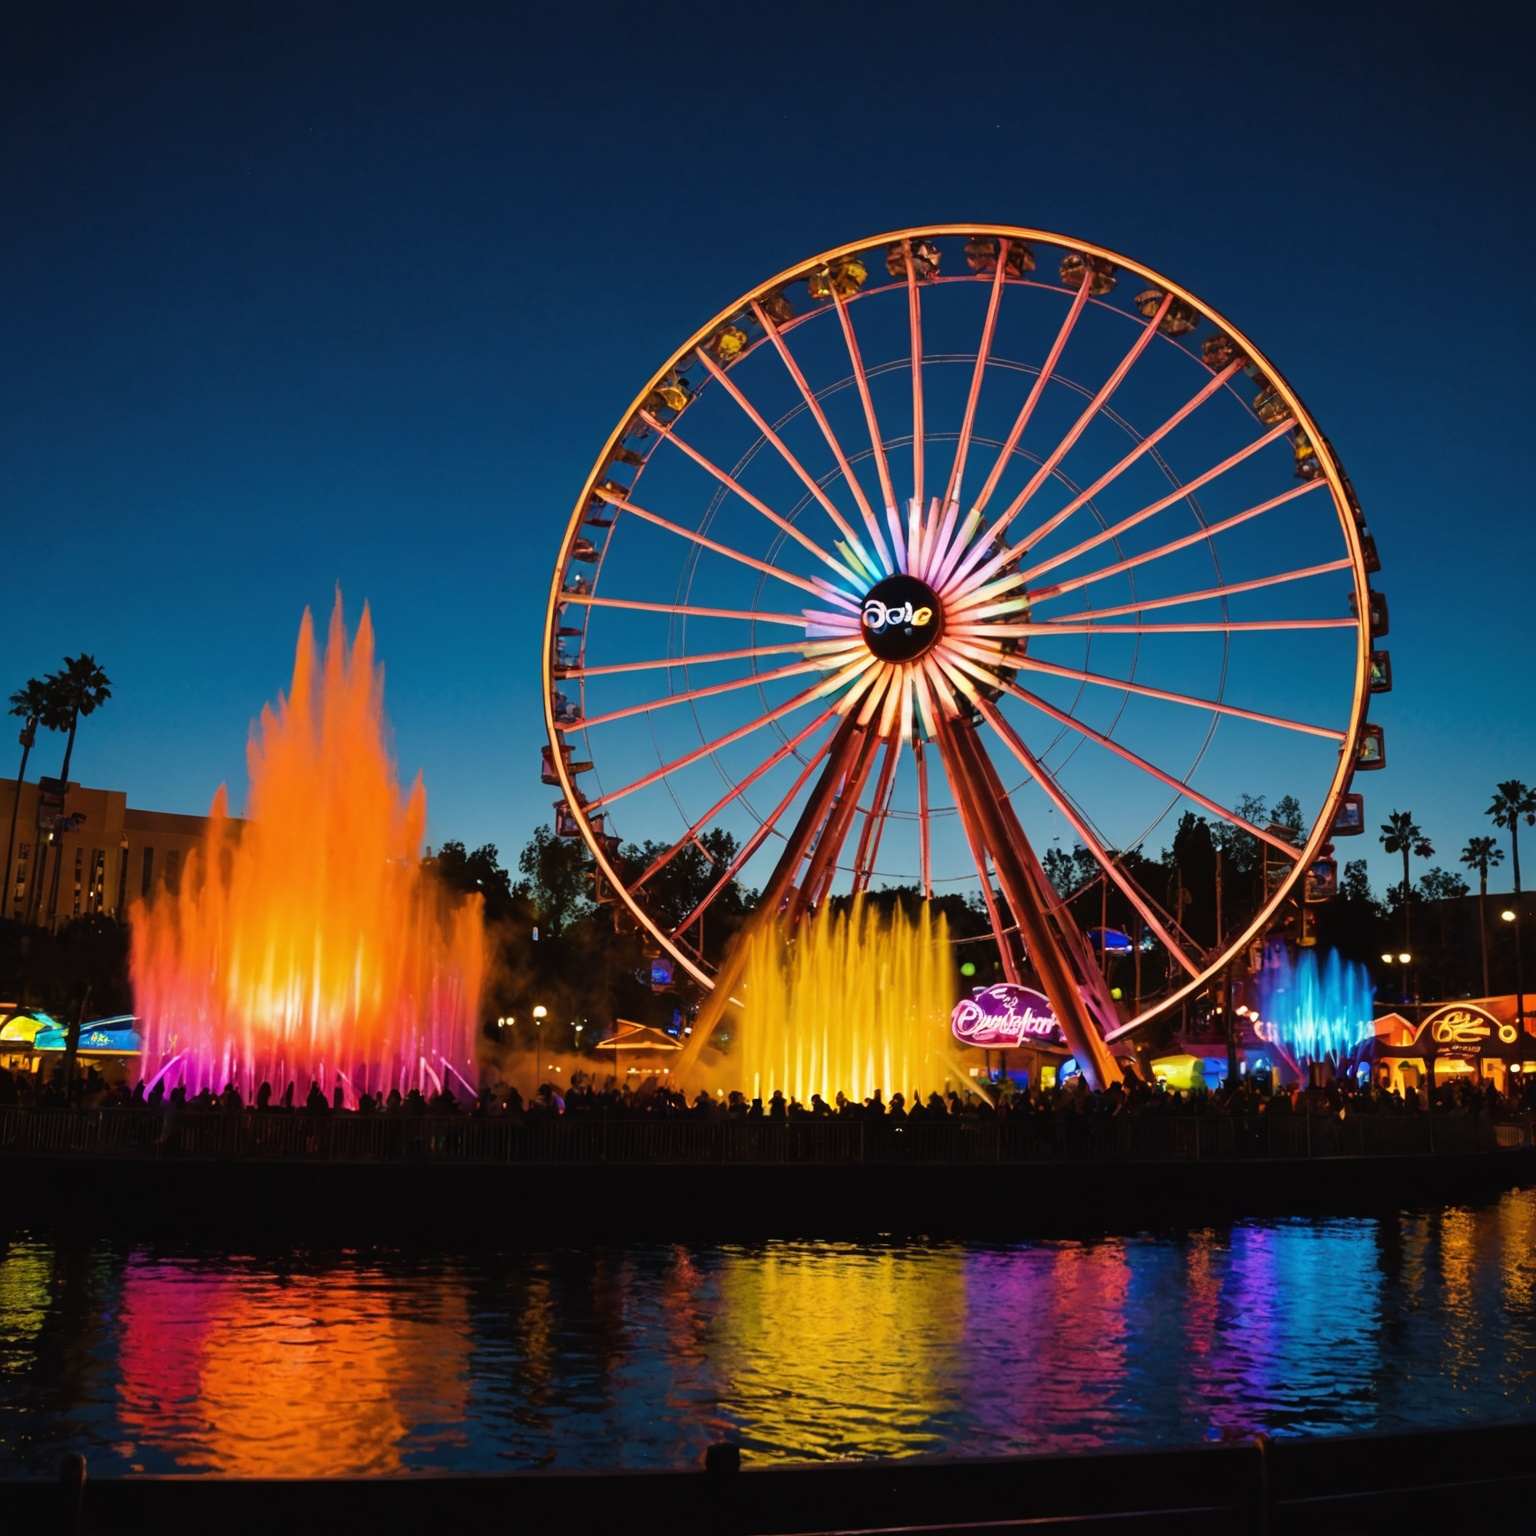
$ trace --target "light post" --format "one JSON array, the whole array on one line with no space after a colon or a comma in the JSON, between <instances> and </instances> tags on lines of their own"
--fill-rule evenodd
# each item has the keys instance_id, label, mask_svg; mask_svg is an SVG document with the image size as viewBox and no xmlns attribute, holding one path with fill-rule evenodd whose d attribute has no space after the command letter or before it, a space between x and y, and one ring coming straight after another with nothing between
<instances>
[{"instance_id":1,"label":"light post","mask_svg":"<svg viewBox=\"0 0 1536 1536\"><path fill-rule=\"evenodd\" d=\"M1402 968L1403 975L1399 990L1401 1000L1404 1004L1408 1003L1409 968L1414 958L1408 950L1395 953L1384 952L1381 956L1382 963L1390 967L1395 965Z\"/></svg>"},{"instance_id":2,"label":"light post","mask_svg":"<svg viewBox=\"0 0 1536 1536\"><path fill-rule=\"evenodd\" d=\"M1512 908L1505 908L1500 914L1501 920L1513 926L1516 963L1516 1024L1523 1041L1525 1029L1523 962L1519 910Z\"/></svg>"},{"instance_id":3,"label":"light post","mask_svg":"<svg viewBox=\"0 0 1536 1536\"><path fill-rule=\"evenodd\" d=\"M547 1014L547 1008L542 1005L536 1005L532 1011L536 1032L536 1052L535 1095L538 1091L540 1078L542 1073L541 1056L542 1023Z\"/></svg>"}]
</instances>

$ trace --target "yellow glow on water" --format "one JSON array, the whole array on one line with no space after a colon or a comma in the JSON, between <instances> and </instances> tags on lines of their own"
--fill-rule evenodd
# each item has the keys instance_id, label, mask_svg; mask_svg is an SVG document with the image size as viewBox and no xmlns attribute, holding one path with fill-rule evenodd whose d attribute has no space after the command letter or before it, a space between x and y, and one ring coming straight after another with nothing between
<instances>
[{"instance_id":1,"label":"yellow glow on water","mask_svg":"<svg viewBox=\"0 0 1536 1536\"><path fill-rule=\"evenodd\" d=\"M871 1251L858 1245L820 1244L782 1247L754 1262L732 1264L722 1271L716 1355L727 1364L720 1395L753 1451L812 1458L911 1454L942 1445L933 1421L954 1406L954 1382L946 1369L965 1348L966 1282L964 1255L959 1250L931 1252L916 1266L901 1251Z\"/></svg>"},{"instance_id":2,"label":"yellow glow on water","mask_svg":"<svg viewBox=\"0 0 1536 1536\"><path fill-rule=\"evenodd\" d=\"M1499 1268L1505 1307L1527 1313L1536 1299L1536 1208L1530 1201L1505 1198L1498 1208Z\"/></svg>"},{"instance_id":3,"label":"yellow glow on water","mask_svg":"<svg viewBox=\"0 0 1536 1536\"><path fill-rule=\"evenodd\" d=\"M26 1244L12 1248L0 1262L0 1317L4 1318L5 1330L13 1342L31 1339L39 1333L45 1320L51 1295L52 1259L42 1246Z\"/></svg>"},{"instance_id":4,"label":"yellow glow on water","mask_svg":"<svg viewBox=\"0 0 1536 1536\"><path fill-rule=\"evenodd\" d=\"M737 1049L743 1090L766 1098L777 1089L807 1105L814 1093L831 1102L839 1091L862 1101L878 1088L885 1094L941 1091L947 1083L971 1082L954 1060L948 1022L953 1002L952 961L945 919L924 904L915 918L898 911L888 918L858 897L843 912L823 907L787 941L779 928L763 927L750 937Z\"/></svg>"}]
</instances>

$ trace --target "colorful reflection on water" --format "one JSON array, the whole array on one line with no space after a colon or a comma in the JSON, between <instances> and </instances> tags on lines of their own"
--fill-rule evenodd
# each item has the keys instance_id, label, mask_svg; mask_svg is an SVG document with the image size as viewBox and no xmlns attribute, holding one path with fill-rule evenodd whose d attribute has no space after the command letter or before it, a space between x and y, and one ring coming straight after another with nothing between
<instances>
[{"instance_id":1,"label":"colorful reflection on water","mask_svg":"<svg viewBox=\"0 0 1536 1536\"><path fill-rule=\"evenodd\" d=\"M301 1476L522 1467L693 1466L707 1443L735 1438L759 1461L1185 1443L1253 1433L1310 1434L1536 1416L1536 1192L1518 1192L1486 1205L1381 1217L1254 1223L1190 1233L1015 1244L774 1242L426 1256L381 1251L269 1255L146 1250L13 1236L0 1247L0 1472L51 1475L63 1450L85 1449L97 1475L132 1471Z\"/></svg>"}]
</instances>

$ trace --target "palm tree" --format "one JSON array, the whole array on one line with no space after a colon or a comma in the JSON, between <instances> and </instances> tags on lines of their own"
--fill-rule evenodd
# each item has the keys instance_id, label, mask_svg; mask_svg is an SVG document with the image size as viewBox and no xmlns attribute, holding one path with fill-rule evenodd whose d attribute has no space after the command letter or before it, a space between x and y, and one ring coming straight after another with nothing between
<instances>
[{"instance_id":1,"label":"palm tree","mask_svg":"<svg viewBox=\"0 0 1536 1536\"><path fill-rule=\"evenodd\" d=\"M1485 912L1489 869L1503 860L1503 853L1492 836L1479 835L1469 838L1460 855L1460 863L1477 870L1479 877L1479 929L1483 996L1488 996L1490 987L1489 976L1486 918Z\"/></svg>"},{"instance_id":2,"label":"palm tree","mask_svg":"<svg viewBox=\"0 0 1536 1536\"><path fill-rule=\"evenodd\" d=\"M1382 845L1387 853L1401 853L1403 861L1402 899L1404 918L1404 953L1411 953L1411 898L1410 855L1422 858L1433 857L1434 848L1413 819L1412 813L1393 810L1380 828Z\"/></svg>"},{"instance_id":3,"label":"palm tree","mask_svg":"<svg viewBox=\"0 0 1536 1536\"><path fill-rule=\"evenodd\" d=\"M110 680L92 655L83 653L77 657L66 656L64 667L58 672L50 675L47 682L52 692L56 723L53 728L67 732L66 746L59 777L67 792L70 765L80 719L93 713L111 697ZM47 917L50 927L56 915L61 852L55 857Z\"/></svg>"},{"instance_id":4,"label":"palm tree","mask_svg":"<svg viewBox=\"0 0 1536 1536\"><path fill-rule=\"evenodd\" d=\"M78 657L65 657L65 666L60 672L51 674L48 680L57 690L57 704L65 719L58 728L68 732L65 752L59 778L67 784L79 719L90 715L111 697L110 680L92 656L83 653Z\"/></svg>"},{"instance_id":5,"label":"palm tree","mask_svg":"<svg viewBox=\"0 0 1536 1536\"><path fill-rule=\"evenodd\" d=\"M35 743L37 727L41 724L48 728L51 700L48 684L41 679L33 678L10 696L9 713L24 722L18 738L22 751L16 782L7 845L4 880L0 888L0 917L4 917L10 906L10 894L18 814L30 753Z\"/></svg>"},{"instance_id":6,"label":"palm tree","mask_svg":"<svg viewBox=\"0 0 1536 1536\"><path fill-rule=\"evenodd\" d=\"M1518 901L1521 891L1520 867L1518 849L1518 825L1523 816L1528 825L1536 825L1536 791L1519 780L1499 782L1492 802L1486 812L1497 825L1508 828L1510 833L1514 893Z\"/></svg>"}]
</instances>

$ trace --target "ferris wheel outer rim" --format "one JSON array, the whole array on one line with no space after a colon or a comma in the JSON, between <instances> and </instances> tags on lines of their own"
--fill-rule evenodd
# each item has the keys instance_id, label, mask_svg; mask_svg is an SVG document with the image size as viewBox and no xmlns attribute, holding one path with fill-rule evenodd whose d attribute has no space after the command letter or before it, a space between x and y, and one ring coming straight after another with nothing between
<instances>
[{"instance_id":1,"label":"ferris wheel outer rim","mask_svg":"<svg viewBox=\"0 0 1536 1536\"><path fill-rule=\"evenodd\" d=\"M567 523L553 569L540 658L541 693L552 764L562 796L601 875L641 929L708 991L716 980L665 933L636 900L607 859L580 804L561 749L563 738L554 718L554 642L566 569L596 483L642 404L675 367L713 333L757 299L833 261L906 240L986 235L1039 243L1104 259L1188 304L1230 338L1278 392L1314 450L1328 486L1350 559L1356 610L1355 672L1350 717L1333 778L1293 869L1235 939L1176 990L1106 1037L1110 1042L1164 1014L1219 976L1265 929L1331 838L1339 806L1352 778L1368 707L1371 640L1369 586L1360 534L1331 446L1289 381L1243 331L1191 291L1144 264L1107 247L1038 228L976 222L916 226L860 238L799 261L746 291L705 323L668 357L622 412L587 475Z\"/></svg>"}]
</instances>

